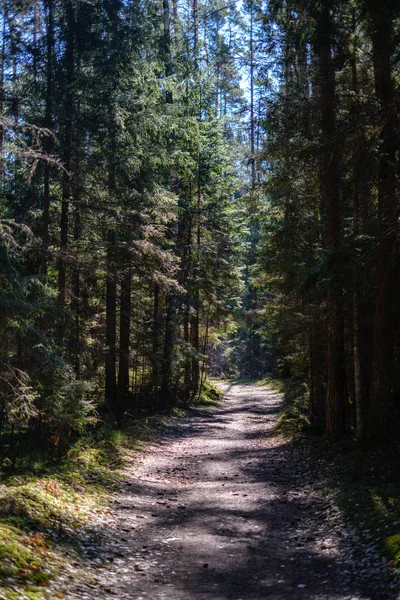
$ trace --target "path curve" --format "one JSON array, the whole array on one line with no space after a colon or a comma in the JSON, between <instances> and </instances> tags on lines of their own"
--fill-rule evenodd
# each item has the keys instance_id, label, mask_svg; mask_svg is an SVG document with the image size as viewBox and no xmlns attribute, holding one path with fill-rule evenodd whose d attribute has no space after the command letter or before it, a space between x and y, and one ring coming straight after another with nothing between
<instances>
[{"instance_id":1,"label":"path curve","mask_svg":"<svg viewBox=\"0 0 400 600\"><path fill-rule=\"evenodd\" d=\"M254 385L224 384L225 396L220 408L192 410L174 425L163 439L147 449L128 472L123 491L115 497L102 559L96 557L95 550L87 563L91 579L77 585L70 597L81 600L112 598L138 600L248 600L252 599L303 600L379 600L398 597L386 588L379 568L368 578L361 576L351 551L355 541L354 534L345 529L338 510L322 490L314 489L313 466L302 449L273 434L281 398L272 390Z\"/></svg>"}]
</instances>

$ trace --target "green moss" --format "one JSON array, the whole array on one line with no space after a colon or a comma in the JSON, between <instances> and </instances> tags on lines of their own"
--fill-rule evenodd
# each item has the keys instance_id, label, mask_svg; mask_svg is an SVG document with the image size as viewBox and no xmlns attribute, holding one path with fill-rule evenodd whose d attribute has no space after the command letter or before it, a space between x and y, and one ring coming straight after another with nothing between
<instances>
[{"instance_id":1,"label":"green moss","mask_svg":"<svg viewBox=\"0 0 400 600\"><path fill-rule=\"evenodd\" d=\"M200 398L198 398L196 404L203 406L215 407L219 405L223 397L223 391L219 387L209 380L205 380L202 390Z\"/></svg>"},{"instance_id":2,"label":"green moss","mask_svg":"<svg viewBox=\"0 0 400 600\"><path fill-rule=\"evenodd\" d=\"M342 511L344 518L352 529L355 529L364 543L373 544L379 553L394 566L400 565L400 460L399 447L394 444L389 444L384 447L360 447L349 439L335 442L321 438L309 438L301 437L299 442L306 445L309 452L310 463L320 461L323 456L326 469L319 468L316 478L321 473L322 479L316 483L320 489L329 491Z\"/></svg>"},{"instance_id":3,"label":"green moss","mask_svg":"<svg viewBox=\"0 0 400 600\"><path fill-rule=\"evenodd\" d=\"M392 535L387 538L385 542L385 550L387 555L389 559L393 560L394 566L398 566L400 563L400 533L398 534Z\"/></svg>"},{"instance_id":4,"label":"green moss","mask_svg":"<svg viewBox=\"0 0 400 600\"><path fill-rule=\"evenodd\" d=\"M284 391L284 387L282 381L268 377L263 378L263 379L255 381L254 384L261 387L268 387L273 389L279 393Z\"/></svg>"},{"instance_id":5,"label":"green moss","mask_svg":"<svg viewBox=\"0 0 400 600\"><path fill-rule=\"evenodd\" d=\"M52 545L44 534L31 532L27 533L17 527L1 522L0 527L0 597L13 599L21 597L21 593L32 600L38 600L43 598L43 588L50 580L58 568L57 561L54 554L51 550Z\"/></svg>"},{"instance_id":6,"label":"green moss","mask_svg":"<svg viewBox=\"0 0 400 600\"><path fill-rule=\"evenodd\" d=\"M283 393L283 400L281 413L278 419L275 432L288 437L293 437L306 430L309 426L308 414L309 392L305 383L292 379L284 382L281 386Z\"/></svg>"},{"instance_id":7,"label":"green moss","mask_svg":"<svg viewBox=\"0 0 400 600\"><path fill-rule=\"evenodd\" d=\"M92 535L94 541L98 539L98 530L90 528L98 513L108 513L111 493L120 488L124 466L131 462L134 454L143 449L147 441L164 430L168 423L183 414L181 409L171 409L167 414L153 416L145 415L127 424L123 430L116 430L106 425L92 433L80 438L70 445L67 455L58 461L42 455L36 450L26 449L18 463L18 471L11 475L4 475L0 487L0 599L15 600L26 597L32 600L54 599L54 593L46 592L46 584L55 578L68 565L78 560L81 549L81 536L87 541ZM213 394L207 385L207 393Z\"/></svg>"}]
</instances>

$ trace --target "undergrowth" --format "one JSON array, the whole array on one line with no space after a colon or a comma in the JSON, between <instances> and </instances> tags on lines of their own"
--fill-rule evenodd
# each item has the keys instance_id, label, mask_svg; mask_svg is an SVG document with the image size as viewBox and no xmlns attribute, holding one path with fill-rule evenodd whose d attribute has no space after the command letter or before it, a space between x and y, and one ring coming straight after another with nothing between
<instances>
[{"instance_id":1,"label":"undergrowth","mask_svg":"<svg viewBox=\"0 0 400 600\"><path fill-rule=\"evenodd\" d=\"M276 425L276 432L288 437L293 437L305 431L309 426L308 412L309 398L309 393L308 386L302 381L300 381L296 378L292 378L280 383L283 394L283 400L281 412Z\"/></svg>"},{"instance_id":2,"label":"undergrowth","mask_svg":"<svg viewBox=\"0 0 400 600\"><path fill-rule=\"evenodd\" d=\"M202 390L200 396L197 400L196 404L201 406L205 406L214 407L219 405L223 397L223 391L216 385L210 380L206 380L203 385Z\"/></svg>"},{"instance_id":3,"label":"undergrowth","mask_svg":"<svg viewBox=\"0 0 400 600\"><path fill-rule=\"evenodd\" d=\"M308 446L312 461L321 465L321 472L316 475L317 483L322 487L327 488L334 496L350 526L355 528L365 543L373 543L383 556L395 567L400 567L400 447L393 443L381 448L367 448L359 446L356 442L350 439L343 441L334 442L321 436L309 435L315 432L311 429L308 418L309 393L307 385L294 377L282 383L284 395L282 409L275 431ZM320 474L322 481L317 481Z\"/></svg>"},{"instance_id":4,"label":"undergrowth","mask_svg":"<svg viewBox=\"0 0 400 600\"><path fill-rule=\"evenodd\" d=\"M174 408L161 415L144 415L127 424L122 431L105 425L79 438L72 443L63 457L57 459L37 449L22 448L14 471L1 473L0 486L0 600L19 600L23 598L35 600L62 598L63 594L54 590L52 585L59 574L74 569L70 566L78 561L83 549L83 541L100 542L91 524L110 511L109 502L111 493L119 489L123 476L122 469L132 460L134 453L145 447L146 442L163 429L171 419L182 415L182 410ZM220 399L221 393L213 384L206 382L201 399L201 404L214 405ZM7 465L7 461L3 459L3 465Z\"/></svg>"},{"instance_id":5,"label":"undergrowth","mask_svg":"<svg viewBox=\"0 0 400 600\"><path fill-rule=\"evenodd\" d=\"M335 444L327 453L327 458L330 462L328 481L330 487L350 524L355 528L365 543L373 543L393 567L400 567L400 455L399 448L391 445L381 448L366 449L358 446L353 442Z\"/></svg>"}]
</instances>

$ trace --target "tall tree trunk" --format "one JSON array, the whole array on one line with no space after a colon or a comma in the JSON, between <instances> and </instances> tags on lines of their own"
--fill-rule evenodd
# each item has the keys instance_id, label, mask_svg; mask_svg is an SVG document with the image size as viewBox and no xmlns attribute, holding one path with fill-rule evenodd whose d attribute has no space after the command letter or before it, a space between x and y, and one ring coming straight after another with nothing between
<instances>
[{"instance_id":1,"label":"tall tree trunk","mask_svg":"<svg viewBox=\"0 0 400 600\"><path fill-rule=\"evenodd\" d=\"M179 283L183 286L191 275L192 263L192 214L187 215L182 211L184 215L179 229L182 239L179 243L184 249L182 259L181 267L179 275ZM185 358L184 386L185 388L185 401L189 400L191 387L191 366L192 362L189 355L188 350L191 342L190 337L190 315L191 299L187 293L184 302L184 307L183 328L185 347L187 354Z\"/></svg>"},{"instance_id":2,"label":"tall tree trunk","mask_svg":"<svg viewBox=\"0 0 400 600\"><path fill-rule=\"evenodd\" d=\"M105 402L109 408L115 407L117 386L116 379L116 320L117 296L116 248L115 249L116 238L115 231L111 229L107 231L107 268L106 291L106 336L105 343L106 347L105 364Z\"/></svg>"},{"instance_id":3,"label":"tall tree trunk","mask_svg":"<svg viewBox=\"0 0 400 600\"><path fill-rule=\"evenodd\" d=\"M320 184L323 215L325 246L330 258L331 272L326 301L327 355L326 429L329 435L342 435L345 431L346 389L345 384L344 333L342 298L342 284L337 273L340 271L339 256L341 245L341 206L339 184L337 143L335 138L336 132L335 99L336 101L334 66L332 60L332 49L333 27L331 12L332 4L330 0L324 0L319 16L317 34L319 69L321 132L321 161Z\"/></svg>"},{"instance_id":4,"label":"tall tree trunk","mask_svg":"<svg viewBox=\"0 0 400 600\"><path fill-rule=\"evenodd\" d=\"M366 433L366 427L368 392L368 384L366 364L365 333L365 316L363 312L363 304L362 297L365 292L365 277L360 271L360 265L356 264L353 270L353 287L352 302L353 324L353 348L354 382L356 425L356 436L359 441L364 440ZM360 208L361 199L360 184L362 177L362 166L360 162L360 150L364 140L356 130L353 135L352 178L353 220L353 232L355 243L363 232L363 221ZM357 29L356 8L353 6L352 15L354 40L351 57L352 79L352 90L354 94L352 113L355 123L360 110L357 54L359 46L359 40L356 34Z\"/></svg>"},{"instance_id":5,"label":"tall tree trunk","mask_svg":"<svg viewBox=\"0 0 400 600\"><path fill-rule=\"evenodd\" d=\"M193 351L192 361L192 367L191 372L192 378L191 387L192 385L193 394L196 394L198 390L200 370L199 359L199 294L197 290L194 295L193 301L195 313L192 317L191 322L191 343Z\"/></svg>"},{"instance_id":6,"label":"tall tree trunk","mask_svg":"<svg viewBox=\"0 0 400 600\"><path fill-rule=\"evenodd\" d=\"M325 420L324 373L324 368L325 362L324 358L325 350L324 344L321 338L321 332L317 330L318 325L312 324L310 328L309 337L309 379L310 401L310 424L322 433L325 429Z\"/></svg>"},{"instance_id":7,"label":"tall tree trunk","mask_svg":"<svg viewBox=\"0 0 400 600\"><path fill-rule=\"evenodd\" d=\"M253 1L251 1L250 14L250 37L249 41L250 57L250 149L251 173L252 191L254 188L256 180L255 159L255 131L254 108L254 73L255 69L254 58L254 28Z\"/></svg>"},{"instance_id":8,"label":"tall tree trunk","mask_svg":"<svg viewBox=\"0 0 400 600\"><path fill-rule=\"evenodd\" d=\"M38 0L33 0L33 47L32 51L33 59L32 57L33 63L32 67L34 80L36 81L37 77L38 52L38 33L40 25L39 21Z\"/></svg>"},{"instance_id":9,"label":"tall tree trunk","mask_svg":"<svg viewBox=\"0 0 400 600\"><path fill-rule=\"evenodd\" d=\"M5 90L4 86L5 80L5 69L6 47L6 37L8 14L8 5L7 0L3 0L2 29L1 61L0 70L0 117L3 118L4 114ZM2 192L4 184L4 150L5 128L4 124L0 121L0 192Z\"/></svg>"},{"instance_id":10,"label":"tall tree trunk","mask_svg":"<svg viewBox=\"0 0 400 600\"><path fill-rule=\"evenodd\" d=\"M381 128L379 145L378 194L378 234L376 254L376 299L374 325L373 366L368 419L368 438L372 441L382 441L387 437L388 431L389 410L393 384L393 336L394 258L397 230L396 165L396 149L394 88L391 65L393 34L392 15L388 0L367 0L367 6L373 50L373 58L376 94L380 104Z\"/></svg>"},{"instance_id":11,"label":"tall tree trunk","mask_svg":"<svg viewBox=\"0 0 400 600\"><path fill-rule=\"evenodd\" d=\"M192 0L193 4L192 3L193 13L193 46L194 68L194 73L196 78L198 77L199 65L199 46L198 42L199 38L198 31L198 0Z\"/></svg>"},{"instance_id":12,"label":"tall tree trunk","mask_svg":"<svg viewBox=\"0 0 400 600\"><path fill-rule=\"evenodd\" d=\"M74 169L74 178L75 178L73 194L74 214L74 228L73 232L74 246L74 262L72 272L72 299L71 306L74 318L73 347L73 358L76 376L80 378L80 345L81 307L81 293L80 270L78 245L81 234L80 196L79 168L77 165L77 169Z\"/></svg>"},{"instance_id":13,"label":"tall tree trunk","mask_svg":"<svg viewBox=\"0 0 400 600\"><path fill-rule=\"evenodd\" d=\"M161 393L164 400L167 405L171 403L171 386L172 366L173 352L175 337L175 324L176 302L176 295L172 292L167 296L166 303L166 318L164 342L161 389Z\"/></svg>"},{"instance_id":14,"label":"tall tree trunk","mask_svg":"<svg viewBox=\"0 0 400 600\"><path fill-rule=\"evenodd\" d=\"M199 153L198 162L197 200L196 215L196 250L194 254L192 300L193 314L191 320L191 343L193 351L192 364L192 388L194 396L198 391L200 373L199 350L200 308L200 261L201 239L201 156Z\"/></svg>"},{"instance_id":15,"label":"tall tree trunk","mask_svg":"<svg viewBox=\"0 0 400 600\"><path fill-rule=\"evenodd\" d=\"M46 40L46 102L44 122L44 126L49 132L52 128L53 98L53 65L54 39L53 6L53 0L44 0L44 4L47 9ZM50 208L50 163L46 161L44 167L44 177L42 227L41 263L40 268L41 274L47 276L48 260L49 238ZM51 153L53 145L53 140L51 135L47 135L45 145L45 150L47 154Z\"/></svg>"},{"instance_id":16,"label":"tall tree trunk","mask_svg":"<svg viewBox=\"0 0 400 600\"><path fill-rule=\"evenodd\" d=\"M166 300L166 312L165 331L163 353L163 359L161 379L161 393L167 404L171 402L171 383L173 356L173 351L175 338L176 320L176 293L174 289L168 293ZM164 58L165 74L167 78L171 76L173 71L171 48L170 15L169 0L163 0L164 32L163 40L164 46ZM178 193L178 181L177 174L171 169L170 176L171 188L174 193ZM166 104L173 104L173 96L171 90L166 93ZM173 137L170 142L170 153L172 153L174 145Z\"/></svg>"},{"instance_id":17,"label":"tall tree trunk","mask_svg":"<svg viewBox=\"0 0 400 600\"><path fill-rule=\"evenodd\" d=\"M206 321L205 330L203 349L203 356L202 365L200 375L200 379L198 389L198 397L200 401L201 396L203 389L204 383L206 378L208 359L208 342L209 334L210 312L210 302L208 305Z\"/></svg>"},{"instance_id":18,"label":"tall tree trunk","mask_svg":"<svg viewBox=\"0 0 400 600\"><path fill-rule=\"evenodd\" d=\"M74 72L75 20L73 0L67 0L66 5L66 15L67 37L65 52L65 70L66 68L64 115L63 163L64 167L62 182L62 198L60 228L60 250L58 260L58 298L59 306L62 311L65 307L66 299L67 265L68 239L69 217L69 209L72 193L71 168L72 162L72 147L73 111L74 107L73 96ZM64 323L60 328L60 335L61 341L64 337ZM61 315L62 322L63 324L63 316Z\"/></svg>"},{"instance_id":19,"label":"tall tree trunk","mask_svg":"<svg viewBox=\"0 0 400 600\"><path fill-rule=\"evenodd\" d=\"M121 277L120 298L120 332L119 355L118 383L117 406L117 417L119 425L121 425L121 421L127 402L129 395L129 371L130 349L131 313L131 284L132 278L131 267L129 263L130 259L128 256L124 264L124 270Z\"/></svg>"},{"instance_id":20,"label":"tall tree trunk","mask_svg":"<svg viewBox=\"0 0 400 600\"><path fill-rule=\"evenodd\" d=\"M152 360L153 370L152 375L153 385L153 389L156 397L158 393L159 382L160 350L160 287L158 283L154 283L154 288L153 311L153 355Z\"/></svg>"},{"instance_id":21,"label":"tall tree trunk","mask_svg":"<svg viewBox=\"0 0 400 600\"><path fill-rule=\"evenodd\" d=\"M177 34L178 21L179 17L178 16L178 4L177 0L172 0L173 13L174 33L175 38Z\"/></svg>"}]
</instances>

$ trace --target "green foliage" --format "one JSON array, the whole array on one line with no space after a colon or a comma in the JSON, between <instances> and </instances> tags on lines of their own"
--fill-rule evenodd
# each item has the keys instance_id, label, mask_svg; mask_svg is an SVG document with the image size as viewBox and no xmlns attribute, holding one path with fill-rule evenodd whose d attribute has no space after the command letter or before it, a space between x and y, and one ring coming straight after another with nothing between
<instances>
[{"instance_id":1,"label":"green foliage","mask_svg":"<svg viewBox=\"0 0 400 600\"><path fill-rule=\"evenodd\" d=\"M386 556L393 561L393 566L398 566L400 559L400 534L390 535L386 540L385 545Z\"/></svg>"},{"instance_id":2,"label":"green foliage","mask_svg":"<svg viewBox=\"0 0 400 600\"><path fill-rule=\"evenodd\" d=\"M283 382L283 401L281 414L278 419L275 431L280 434L290 437L295 436L309 428L308 409L309 411L309 391L306 384L297 378L292 378Z\"/></svg>"},{"instance_id":3,"label":"green foliage","mask_svg":"<svg viewBox=\"0 0 400 600\"><path fill-rule=\"evenodd\" d=\"M203 386L200 397L197 399L196 404L207 407L215 407L219 405L223 397L223 392L218 386L208 379L206 379L203 384Z\"/></svg>"}]
</instances>

